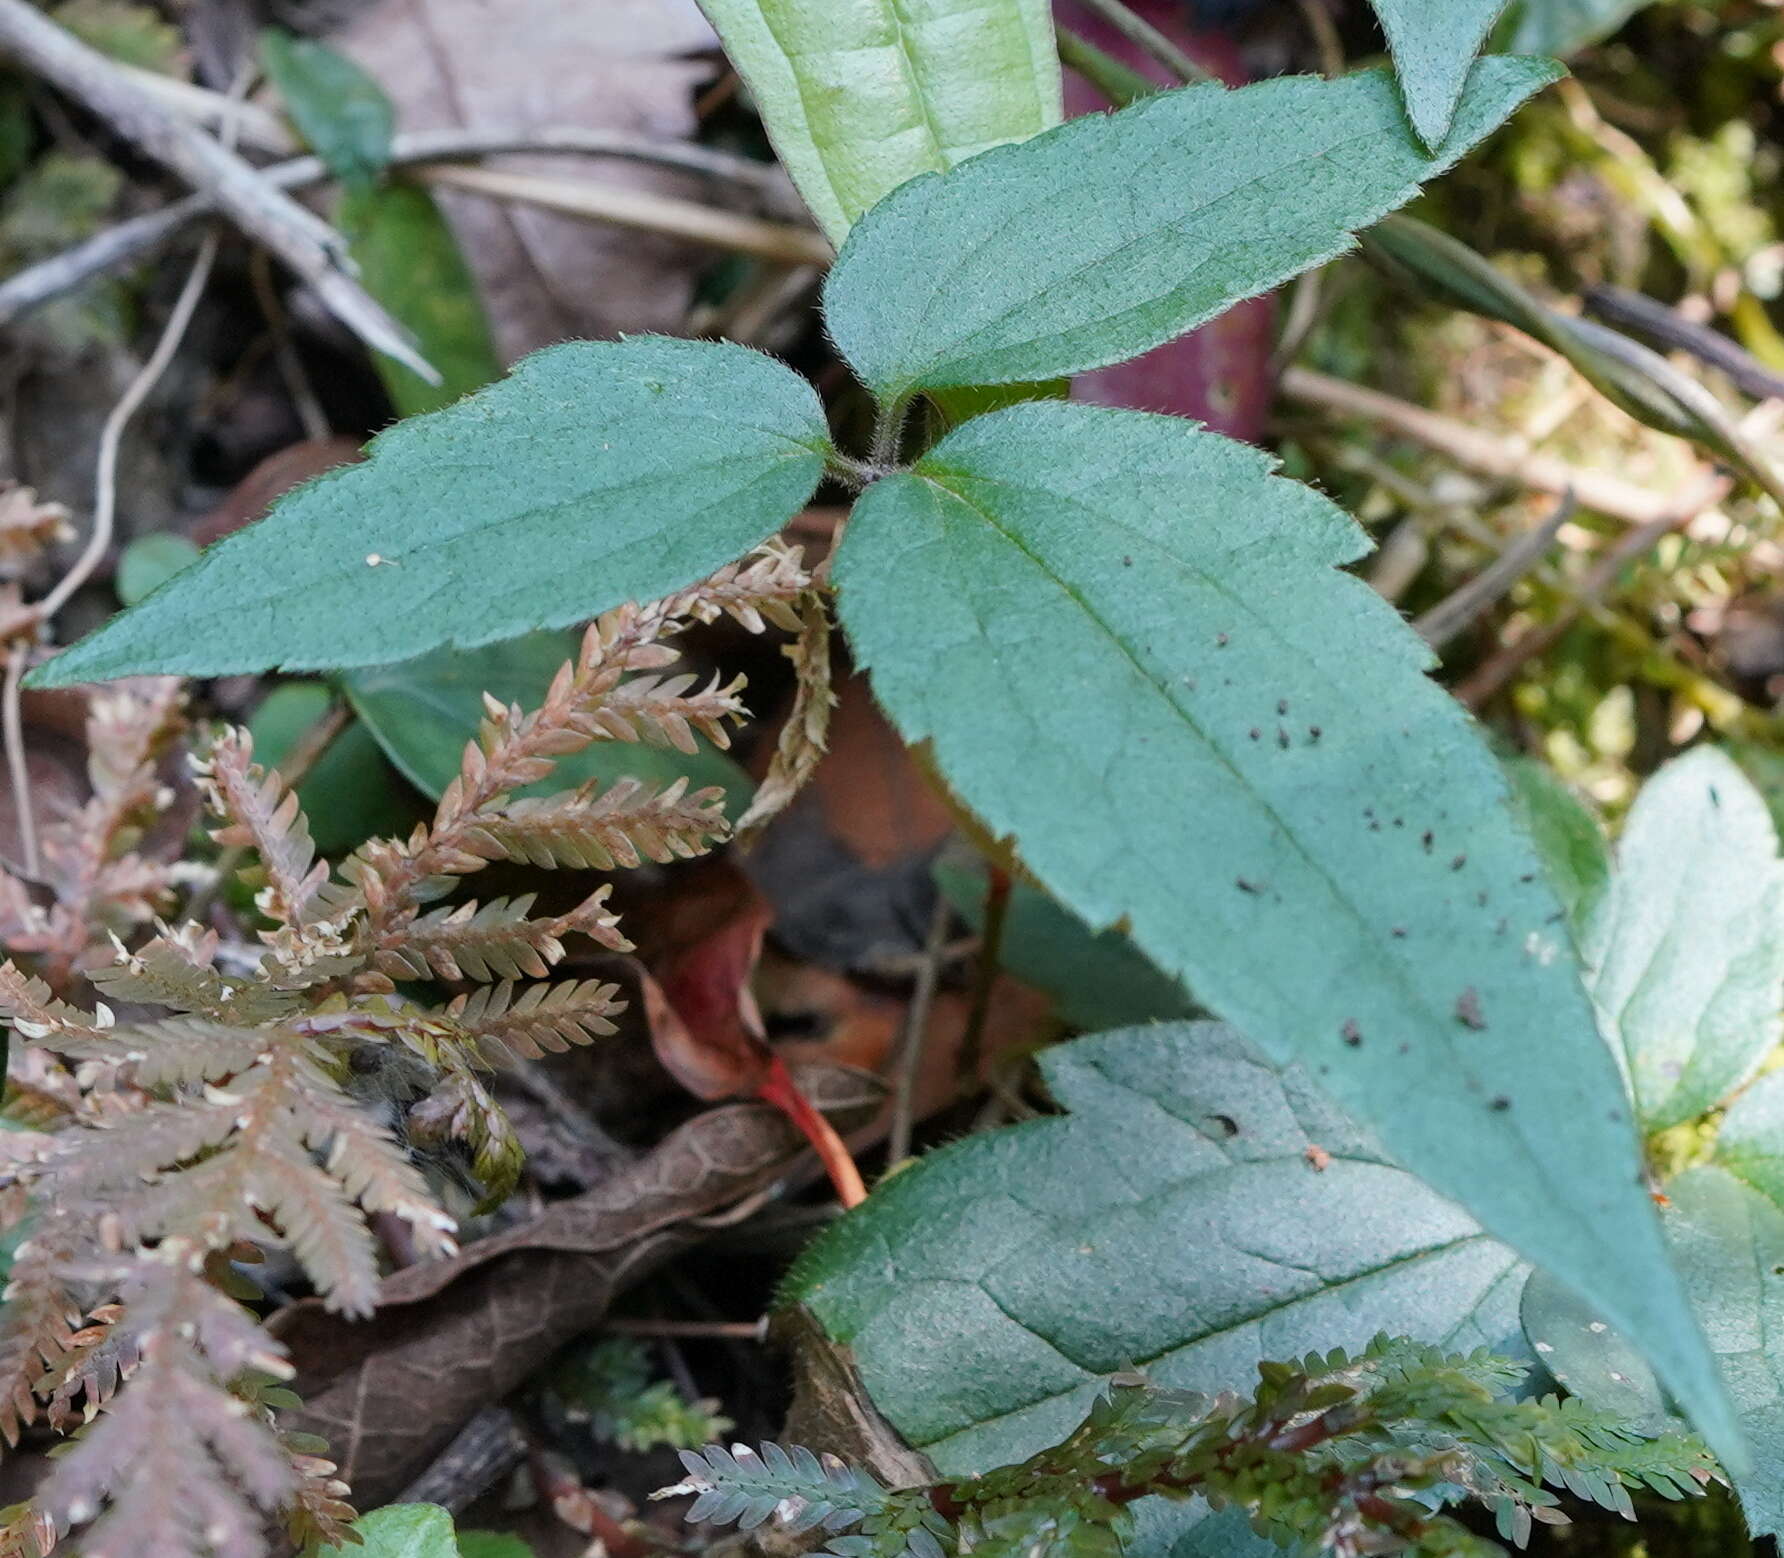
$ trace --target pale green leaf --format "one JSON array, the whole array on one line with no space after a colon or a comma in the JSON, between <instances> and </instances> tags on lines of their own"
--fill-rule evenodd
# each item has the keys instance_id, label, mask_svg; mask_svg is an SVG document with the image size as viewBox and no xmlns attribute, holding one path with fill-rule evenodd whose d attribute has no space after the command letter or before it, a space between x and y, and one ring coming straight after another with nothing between
<instances>
[{"instance_id":1,"label":"pale green leaf","mask_svg":"<svg viewBox=\"0 0 1784 1558\"><path fill-rule=\"evenodd\" d=\"M460 1531L458 1537L460 1558L535 1558L534 1549L513 1534L482 1531Z\"/></svg>"},{"instance_id":2,"label":"pale green leaf","mask_svg":"<svg viewBox=\"0 0 1784 1558\"><path fill-rule=\"evenodd\" d=\"M1784 1209L1716 1166L1702 1166L1686 1171L1668 1184L1667 1234L1748 1439L1752 1462L1733 1478L1754 1535L1784 1535ZM1600 1315L1557 1292L1539 1275L1532 1278L1524 1313L1527 1336L1553 1372L1581 1399L1658 1424L1667 1407L1664 1393Z\"/></svg>"},{"instance_id":3,"label":"pale green leaf","mask_svg":"<svg viewBox=\"0 0 1784 1558\"><path fill-rule=\"evenodd\" d=\"M1367 550L1361 530L1315 491L1271 476L1268 456L1173 419L1069 405L1030 404L967 423L906 474L876 482L862 498L836 558L843 620L883 704L909 741L929 740L942 774L995 834L1012 834L1039 881L1094 928L1126 917L1138 947L1281 1060L1300 1057L1349 1109L1380 1131L1394 1158L1469 1209L1486 1227L1617 1313L1692 1406L1709 1436L1728 1444L1726 1405L1665 1256L1617 1071L1580 983L1561 910L1507 804L1504 779L1459 707L1420 673L1429 656L1391 608L1339 567Z\"/></svg>"},{"instance_id":4,"label":"pale green leaf","mask_svg":"<svg viewBox=\"0 0 1784 1558\"><path fill-rule=\"evenodd\" d=\"M1527 758L1513 758L1504 764L1510 783L1514 810L1529 832L1572 926L1580 928L1610 883L1611 849L1599 819L1569 787L1543 764Z\"/></svg>"},{"instance_id":5,"label":"pale green leaf","mask_svg":"<svg viewBox=\"0 0 1784 1558\"><path fill-rule=\"evenodd\" d=\"M252 670L351 667L407 659L448 643L471 647L589 618L629 600L652 600L687 585L759 543L805 504L822 471L829 443L822 408L809 385L775 360L743 347L649 336L554 346L523 361L507 379L442 411L399 424L372 442L370 460L328 473L285 497L266 519L223 540L160 591L39 669L40 684L56 685L153 671L205 675Z\"/></svg>"},{"instance_id":6,"label":"pale green leaf","mask_svg":"<svg viewBox=\"0 0 1784 1558\"><path fill-rule=\"evenodd\" d=\"M1733 761L1712 748L1699 748L1663 768L1643 786L1625 824L1611 888L1591 913L1581 939L1591 987L1612 1037L1622 1048L1641 1122L1650 1131L1678 1125L1706 1111L1753 1074L1780 1037L1779 1009L1784 1000L1784 870L1778 859L1777 836L1763 800Z\"/></svg>"},{"instance_id":7,"label":"pale green leaf","mask_svg":"<svg viewBox=\"0 0 1784 1558\"><path fill-rule=\"evenodd\" d=\"M747 84L781 160L831 241L840 244L857 218L884 195L917 174L948 169L989 147L1026 138L1058 124L1062 116L1061 79L1048 0L700 0L736 68Z\"/></svg>"},{"instance_id":8,"label":"pale green leaf","mask_svg":"<svg viewBox=\"0 0 1784 1558\"><path fill-rule=\"evenodd\" d=\"M452 1517L444 1508L429 1504L391 1505L368 1513L354 1523L353 1530L361 1536L361 1544L342 1547L322 1546L317 1558L460 1558Z\"/></svg>"},{"instance_id":9,"label":"pale green leaf","mask_svg":"<svg viewBox=\"0 0 1784 1558\"><path fill-rule=\"evenodd\" d=\"M384 352L372 356L399 418L439 409L499 379L502 370L476 286L453 232L428 189L413 184L392 183L347 193L337 211L337 224L346 236L363 286L413 335L423 356L441 375L435 385Z\"/></svg>"},{"instance_id":10,"label":"pale green leaf","mask_svg":"<svg viewBox=\"0 0 1784 1558\"><path fill-rule=\"evenodd\" d=\"M414 660L345 672L340 679L355 710L399 771L435 800L458 773L464 748L478 736L484 692L529 710L541 704L560 665L576 656L577 638L567 633L546 631L473 650L440 649ZM747 806L753 789L748 776L727 756L702 738L696 755L639 743L603 740L561 759L549 778L516 794L551 794L597 779L603 787L625 777L660 787L686 777L693 790L715 785L726 790L726 814L734 818Z\"/></svg>"},{"instance_id":11,"label":"pale green leaf","mask_svg":"<svg viewBox=\"0 0 1784 1558\"><path fill-rule=\"evenodd\" d=\"M1517 1298L1527 1268L1451 1203L1385 1160L1298 1069L1282 1072L1230 1028L1210 1022L1126 1029L1050 1049L1040 1061L1049 1089L1069 1114L975 1136L937 1151L883 1184L801 1258L786 1290L851 1354L875 1406L947 1476L984 1471L1042 1450L1078 1423L1105 1377L1140 1363L1159 1384L1195 1390L1252 1389L1259 1361L1366 1343L1379 1330L1463 1347L1500 1346L1517 1332Z\"/></svg>"},{"instance_id":12,"label":"pale green leaf","mask_svg":"<svg viewBox=\"0 0 1784 1558\"><path fill-rule=\"evenodd\" d=\"M1773 1071L1755 1080L1729 1107L1715 1138L1714 1161L1784 1210L1784 1071Z\"/></svg>"},{"instance_id":13,"label":"pale green leaf","mask_svg":"<svg viewBox=\"0 0 1784 1558\"><path fill-rule=\"evenodd\" d=\"M395 128L394 106L375 80L359 64L321 42L270 28L261 35L261 61L304 140L337 177L351 188L368 189L388 165Z\"/></svg>"},{"instance_id":14,"label":"pale green leaf","mask_svg":"<svg viewBox=\"0 0 1784 1558\"><path fill-rule=\"evenodd\" d=\"M185 536L167 532L158 532L138 537L127 544L120 555L115 581L115 589L119 599L126 606L134 605L174 575L196 560L199 555L199 548Z\"/></svg>"},{"instance_id":15,"label":"pale green leaf","mask_svg":"<svg viewBox=\"0 0 1784 1558\"><path fill-rule=\"evenodd\" d=\"M1451 135L1439 153L1426 156L1408 133L1395 84L1384 70L1328 81L1297 76L1232 91L1210 84L1156 94L1112 115L1087 116L1017 146L995 149L943 175L917 178L881 202L853 231L826 283L830 334L871 389L888 403L922 389L1044 380L1131 358L1343 251L1354 233L1405 203L1557 73L1547 62L1492 58L1477 65Z\"/></svg>"},{"instance_id":16,"label":"pale green leaf","mask_svg":"<svg viewBox=\"0 0 1784 1558\"><path fill-rule=\"evenodd\" d=\"M1506 46L1514 52L1546 54L1563 58L1611 35L1650 0L1514 0L1505 37Z\"/></svg>"},{"instance_id":17,"label":"pale green leaf","mask_svg":"<svg viewBox=\"0 0 1784 1558\"><path fill-rule=\"evenodd\" d=\"M1471 68L1496 19L1505 8L1506 0L1372 0L1391 47L1412 125L1427 145L1437 146L1447 134Z\"/></svg>"}]
</instances>

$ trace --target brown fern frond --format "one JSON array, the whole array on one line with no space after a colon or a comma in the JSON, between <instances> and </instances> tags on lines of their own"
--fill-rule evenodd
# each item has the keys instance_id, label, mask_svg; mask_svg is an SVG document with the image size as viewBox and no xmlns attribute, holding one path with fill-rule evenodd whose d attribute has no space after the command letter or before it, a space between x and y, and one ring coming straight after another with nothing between
<instances>
[{"instance_id":1,"label":"brown fern frond","mask_svg":"<svg viewBox=\"0 0 1784 1558\"><path fill-rule=\"evenodd\" d=\"M508 1117L490 1091L470 1068L459 1068L446 1075L435 1089L407 1111L408 1137L417 1144L437 1147L449 1142L463 1143L473 1154L473 1170L485 1187L485 1208L500 1204L513 1189L524 1163L524 1152Z\"/></svg>"},{"instance_id":2,"label":"brown fern frond","mask_svg":"<svg viewBox=\"0 0 1784 1558\"><path fill-rule=\"evenodd\" d=\"M838 701L832 689L831 624L824 597L813 592L802 599L798 607L801 623L797 638L782 649L794 666L796 678L795 702L781 731L768 771L736 828L739 838L748 839L782 812L809 780L826 751L831 712Z\"/></svg>"},{"instance_id":3,"label":"brown fern frond","mask_svg":"<svg viewBox=\"0 0 1784 1558\"><path fill-rule=\"evenodd\" d=\"M621 779L603 790L593 783L561 796L522 800L464 830L461 846L469 857L485 861L505 858L545 867L606 870L637 867L645 858L660 863L702 855L730 832L723 811L723 791L713 786L688 794L685 778L655 792L638 780Z\"/></svg>"},{"instance_id":4,"label":"brown fern frond","mask_svg":"<svg viewBox=\"0 0 1784 1558\"><path fill-rule=\"evenodd\" d=\"M240 729L222 731L197 769L208 803L225 824L212 835L221 844L254 848L267 882L256 903L269 918L284 926L299 930L314 918L317 894L329 875L326 863L318 862L308 826L294 791L289 791L278 771L266 772L253 762L251 737Z\"/></svg>"},{"instance_id":5,"label":"brown fern frond","mask_svg":"<svg viewBox=\"0 0 1784 1558\"><path fill-rule=\"evenodd\" d=\"M36 1420L41 1409L34 1388L40 1379L55 1372L76 1347L85 1316L72 1290L71 1272L83 1250L71 1218L45 1217L15 1252L0 1308L0 1435L9 1446L16 1446L22 1429Z\"/></svg>"},{"instance_id":6,"label":"brown fern frond","mask_svg":"<svg viewBox=\"0 0 1784 1558\"><path fill-rule=\"evenodd\" d=\"M358 1514L349 1501L350 1487L338 1477L338 1465L324 1456L305 1452L298 1444L321 1443L308 1438L281 1434L281 1442L285 1445L298 1482L286 1510L286 1531L294 1546L307 1553L321 1546L350 1549L358 1539L351 1527Z\"/></svg>"},{"instance_id":7,"label":"brown fern frond","mask_svg":"<svg viewBox=\"0 0 1784 1558\"><path fill-rule=\"evenodd\" d=\"M0 946L14 953L41 951L54 944L55 937L47 911L35 901L25 883L0 867Z\"/></svg>"},{"instance_id":8,"label":"brown fern frond","mask_svg":"<svg viewBox=\"0 0 1784 1558\"><path fill-rule=\"evenodd\" d=\"M626 1002L614 999L619 986L594 980L568 981L553 985L535 984L522 989L517 999L512 981L482 988L453 1000L446 1014L481 1046L507 1049L531 1059L546 1051L558 1052L618 1031L610 1019L624 1010Z\"/></svg>"},{"instance_id":9,"label":"brown fern frond","mask_svg":"<svg viewBox=\"0 0 1784 1558\"><path fill-rule=\"evenodd\" d=\"M770 623L792 633L800 631L801 621L795 604L812 589L812 576L803 568L801 550L773 539L746 558L720 570L705 581L661 602L658 608L666 617L710 622L727 615L753 634L761 634Z\"/></svg>"},{"instance_id":10,"label":"brown fern frond","mask_svg":"<svg viewBox=\"0 0 1784 1558\"><path fill-rule=\"evenodd\" d=\"M107 1404L140 1359L135 1337L118 1323L125 1313L121 1305L107 1304L92 1312L59 1363L35 1384L36 1393L45 1400L44 1417L60 1432L70 1432Z\"/></svg>"},{"instance_id":11,"label":"brown fern frond","mask_svg":"<svg viewBox=\"0 0 1784 1558\"><path fill-rule=\"evenodd\" d=\"M88 978L103 994L118 1001L167 1007L173 1010L251 1025L271 1021L298 1008L295 997L254 982L226 980L212 963L216 947L215 934L197 940L165 931L132 953L119 946L115 965L89 971Z\"/></svg>"},{"instance_id":12,"label":"brown fern frond","mask_svg":"<svg viewBox=\"0 0 1784 1558\"><path fill-rule=\"evenodd\" d=\"M699 751L696 730L721 749L730 747L730 733L726 722L739 725L748 715L739 695L746 684L741 675L722 688L717 675L705 689L689 693L698 678L688 674L672 677L638 676L616 686L586 720L598 734L613 739L671 747L693 756Z\"/></svg>"},{"instance_id":13,"label":"brown fern frond","mask_svg":"<svg viewBox=\"0 0 1784 1558\"><path fill-rule=\"evenodd\" d=\"M435 977L486 983L501 979L541 978L566 955L562 937L578 932L617 952L631 951L631 943L617 932L617 917L603 909L612 887L604 886L576 909L556 918L528 918L535 894L435 910L385 932L374 962L381 971L399 980Z\"/></svg>"},{"instance_id":14,"label":"brown fern frond","mask_svg":"<svg viewBox=\"0 0 1784 1558\"><path fill-rule=\"evenodd\" d=\"M121 1051L110 1010L101 1005L92 1017L54 996L46 982L24 972L10 960L0 963L0 1016L10 1021L23 1037L42 1041L60 1052L80 1058L120 1059Z\"/></svg>"},{"instance_id":15,"label":"brown fern frond","mask_svg":"<svg viewBox=\"0 0 1784 1558\"><path fill-rule=\"evenodd\" d=\"M0 577L14 576L46 549L73 539L75 533L65 506L56 503L40 501L34 488L9 480L0 484Z\"/></svg>"},{"instance_id":16,"label":"brown fern frond","mask_svg":"<svg viewBox=\"0 0 1784 1558\"><path fill-rule=\"evenodd\" d=\"M94 795L122 817L154 803L153 768L184 728L185 689L177 677L149 677L108 684L92 696L87 721L88 772Z\"/></svg>"},{"instance_id":17,"label":"brown fern frond","mask_svg":"<svg viewBox=\"0 0 1784 1558\"><path fill-rule=\"evenodd\" d=\"M287 1373L268 1338L242 1309L203 1281L188 1253L176 1244L139 1259L121 1286L124 1320L142 1358L129 1389L118 1393L59 1460L35 1499L40 1514L63 1530L100 1517L79 1541L84 1558L194 1558L209 1553L255 1558L264 1553L263 1517L281 1512L298 1491L298 1476L265 1415L229 1389L227 1382L246 1372Z\"/></svg>"}]
</instances>

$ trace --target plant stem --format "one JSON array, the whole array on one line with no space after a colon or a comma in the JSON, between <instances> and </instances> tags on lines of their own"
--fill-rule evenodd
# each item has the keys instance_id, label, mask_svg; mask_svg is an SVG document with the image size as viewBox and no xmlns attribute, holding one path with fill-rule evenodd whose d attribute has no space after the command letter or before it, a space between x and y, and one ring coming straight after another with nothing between
<instances>
[{"instance_id":1,"label":"plant stem","mask_svg":"<svg viewBox=\"0 0 1784 1558\"><path fill-rule=\"evenodd\" d=\"M1084 6L1112 26L1131 42L1144 51L1180 82L1185 84L1211 81L1213 77L1155 26L1138 15L1122 0L1080 0Z\"/></svg>"},{"instance_id":2,"label":"plant stem","mask_svg":"<svg viewBox=\"0 0 1784 1558\"><path fill-rule=\"evenodd\" d=\"M1057 30L1057 51L1062 64L1074 71L1118 109L1162 90L1153 82L1071 30L1062 27Z\"/></svg>"},{"instance_id":3,"label":"plant stem","mask_svg":"<svg viewBox=\"0 0 1784 1558\"><path fill-rule=\"evenodd\" d=\"M985 1028L993 992L1001 965L1001 954L1013 885L1010 871L992 862L988 868L983 924L970 1011L959 1055L958 1072L968 1086L976 1079L983 1053Z\"/></svg>"}]
</instances>

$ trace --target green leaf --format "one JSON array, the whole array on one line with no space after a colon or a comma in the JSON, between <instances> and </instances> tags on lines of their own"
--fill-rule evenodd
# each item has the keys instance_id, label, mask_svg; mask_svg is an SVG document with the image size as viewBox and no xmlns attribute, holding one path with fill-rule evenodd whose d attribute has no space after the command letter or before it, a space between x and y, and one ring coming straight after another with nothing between
<instances>
[{"instance_id":1,"label":"green leaf","mask_svg":"<svg viewBox=\"0 0 1784 1558\"><path fill-rule=\"evenodd\" d=\"M1447 134L1473 63L1507 0L1372 0L1394 55L1408 113L1417 132L1427 145L1437 146Z\"/></svg>"},{"instance_id":2,"label":"green leaf","mask_svg":"<svg viewBox=\"0 0 1784 1558\"><path fill-rule=\"evenodd\" d=\"M502 371L475 283L453 233L428 189L413 184L394 183L348 192L340 203L336 222L346 236L363 285L415 337L422 355L440 372L441 382L435 386L384 352L372 357L400 418L439 409L499 379Z\"/></svg>"},{"instance_id":3,"label":"green leaf","mask_svg":"<svg viewBox=\"0 0 1784 1558\"><path fill-rule=\"evenodd\" d=\"M449 643L471 647L589 618L629 600L648 601L685 586L762 541L802 507L822 473L829 444L822 409L810 386L781 364L745 347L645 336L551 347L524 360L507 379L445 410L399 424L372 441L369 461L331 472L287 495L266 519L223 540L161 591L38 669L40 686L158 671L202 675L254 670L353 667L407 659Z\"/></svg>"},{"instance_id":4,"label":"green leaf","mask_svg":"<svg viewBox=\"0 0 1784 1558\"><path fill-rule=\"evenodd\" d=\"M899 185L921 173L948 169L989 147L1026 138L1061 122L1061 79L1048 0L804 0L700 0L736 68L747 83L781 160L832 243L840 244L861 214Z\"/></svg>"},{"instance_id":5,"label":"green leaf","mask_svg":"<svg viewBox=\"0 0 1784 1558\"><path fill-rule=\"evenodd\" d=\"M1668 1184L1667 1232L1752 1449L1750 1466L1736 1471L1734 1482L1754 1535L1784 1535L1784 1209L1716 1166L1702 1166L1686 1171ZM1547 1287L1540 1276L1533 1278L1525 1307L1526 1335L1570 1391L1588 1402L1656 1422L1665 1414L1666 1400L1654 1381L1597 1314Z\"/></svg>"},{"instance_id":6,"label":"green leaf","mask_svg":"<svg viewBox=\"0 0 1784 1558\"><path fill-rule=\"evenodd\" d=\"M421 790L436 800L458 772L464 748L476 738L482 715L482 693L531 709L541 704L559 666L576 654L575 636L547 631L474 650L442 649L410 661L346 672L340 679L356 712L395 766ZM698 755L622 741L601 741L561 759L550 778L517 794L551 794L597 778L604 786L626 776L663 786L685 775L694 789L716 784L726 791L726 814L734 818L747 806L753 788L747 775L727 756L703 740Z\"/></svg>"},{"instance_id":7,"label":"green leaf","mask_svg":"<svg viewBox=\"0 0 1784 1558\"><path fill-rule=\"evenodd\" d=\"M1511 51L1565 57L1612 34L1650 0L1514 0L1504 43Z\"/></svg>"},{"instance_id":8,"label":"green leaf","mask_svg":"<svg viewBox=\"0 0 1784 1558\"><path fill-rule=\"evenodd\" d=\"M390 1505L362 1516L351 1528L363 1538L361 1544L342 1547L322 1547L317 1558L459 1558L460 1550L455 1537L452 1516L443 1508L429 1504Z\"/></svg>"},{"instance_id":9,"label":"green leaf","mask_svg":"<svg viewBox=\"0 0 1784 1558\"><path fill-rule=\"evenodd\" d=\"M125 547L120 557L114 586L120 601L127 606L135 604L198 558L200 549L186 537L165 531L137 537Z\"/></svg>"},{"instance_id":10,"label":"green leaf","mask_svg":"<svg viewBox=\"0 0 1784 1558\"><path fill-rule=\"evenodd\" d=\"M525 1542L512 1534L481 1531L460 1531L457 1538L460 1558L535 1558L534 1550Z\"/></svg>"},{"instance_id":11,"label":"green leaf","mask_svg":"<svg viewBox=\"0 0 1784 1558\"><path fill-rule=\"evenodd\" d=\"M377 82L351 59L317 41L269 28L261 34L261 62L303 139L341 181L350 188L369 188L388 166L395 127L395 109Z\"/></svg>"},{"instance_id":12,"label":"green leaf","mask_svg":"<svg viewBox=\"0 0 1784 1558\"><path fill-rule=\"evenodd\" d=\"M319 853L341 858L371 837L406 837L424 813L415 794L392 769L369 730L356 720L337 736L305 776L297 791ZM297 681L273 688L248 722L257 762L276 768L295 745L335 701L330 689L321 681Z\"/></svg>"},{"instance_id":13,"label":"green leaf","mask_svg":"<svg viewBox=\"0 0 1784 1558\"><path fill-rule=\"evenodd\" d=\"M915 179L882 201L851 235L826 283L830 334L870 388L889 404L917 390L1051 379L1135 356L1343 251L1353 233L1410 200L1422 182L1444 171L1559 70L1546 62L1492 58L1477 65L1452 134L1440 152L1427 157L1408 136L1394 82L1386 72L1366 72L1331 81L1289 77L1234 91L1208 84L1156 94L1114 114L1087 116L1022 144L993 150L947 174Z\"/></svg>"},{"instance_id":14,"label":"green leaf","mask_svg":"<svg viewBox=\"0 0 1784 1558\"><path fill-rule=\"evenodd\" d=\"M1594 996L1625 1058L1641 1124L1650 1132L1680 1124L1704 1112L1754 1074L1783 1031L1777 1017L1784 998L1784 867L1780 866L1776 833L1763 800L1731 760L1707 746L1669 763L1643 786L1625 824L1611 888L1590 916L1581 941Z\"/></svg>"},{"instance_id":15,"label":"green leaf","mask_svg":"<svg viewBox=\"0 0 1784 1558\"><path fill-rule=\"evenodd\" d=\"M1527 758L1513 758L1503 764L1511 785L1513 808L1529 832L1572 926L1580 928L1609 885L1611 871L1611 850L1600 821L1576 793L1543 764Z\"/></svg>"},{"instance_id":16,"label":"green leaf","mask_svg":"<svg viewBox=\"0 0 1784 1558\"><path fill-rule=\"evenodd\" d=\"M1773 1071L1755 1080L1729 1107L1715 1140L1714 1161L1744 1183L1768 1198L1784 1212L1784 1071Z\"/></svg>"},{"instance_id":17,"label":"green leaf","mask_svg":"<svg viewBox=\"0 0 1784 1558\"><path fill-rule=\"evenodd\" d=\"M1000 956L1001 966L1013 976L1053 997L1060 1022L1087 1031L1198 1015L1198 1008L1179 982L1160 972L1126 936L1115 930L1095 931L1036 887L1020 881L1013 884L1006 909ZM940 863L932 871L939 888L976 934L983 932L987 881L985 869Z\"/></svg>"},{"instance_id":18,"label":"green leaf","mask_svg":"<svg viewBox=\"0 0 1784 1558\"><path fill-rule=\"evenodd\" d=\"M885 707L909 741L931 740L939 769L994 834L1013 834L1038 880L1094 928L1126 916L1139 948L1282 1061L1299 1054L1342 1103L1380 1132L1394 1158L1469 1209L1486 1227L1615 1312L1654 1357L1714 1441L1731 1442L1725 1402L1664 1253L1618 1077L1575 969L1560 909L1506 803L1504 779L1459 707L1420 673L1429 656L1392 609L1339 567L1367 550L1357 525L1314 491L1272 476L1269 457L1174 419L1069 405L1030 404L967 423L908 473L875 483L862 498L836 557L843 621Z\"/></svg>"},{"instance_id":19,"label":"green leaf","mask_svg":"<svg viewBox=\"0 0 1784 1558\"><path fill-rule=\"evenodd\" d=\"M1465 1348L1499 1344L1517 1332L1516 1302L1526 1268L1451 1203L1389 1163L1298 1069L1281 1071L1230 1028L1212 1022L1134 1028L1054 1047L1040 1061L1049 1089L1070 1114L978 1135L939 1150L887 1181L815 1244L790 1275L787 1298L805 1305L833 1340L848 1347L874 1405L947 1476L985 1471L1053 1445L1078 1423L1105 1377L1140 1362L1160 1385L1199 1390L1252 1387L1259 1360L1364 1343L1381 1329Z\"/></svg>"}]
</instances>

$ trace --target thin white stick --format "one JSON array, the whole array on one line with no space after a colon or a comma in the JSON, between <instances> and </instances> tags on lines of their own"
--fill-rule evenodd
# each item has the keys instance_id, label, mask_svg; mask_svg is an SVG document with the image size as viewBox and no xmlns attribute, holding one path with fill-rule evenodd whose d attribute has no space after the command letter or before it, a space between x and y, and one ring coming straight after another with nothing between
<instances>
[{"instance_id":1,"label":"thin white stick","mask_svg":"<svg viewBox=\"0 0 1784 1558\"><path fill-rule=\"evenodd\" d=\"M218 234L214 231L205 236L196 259L155 348L106 419L99 441L92 534L78 560L36 608L46 623L97 568L111 544L115 527L116 473L122 435L127 424L166 369L183 338L212 269L218 246Z\"/></svg>"},{"instance_id":2,"label":"thin white stick","mask_svg":"<svg viewBox=\"0 0 1784 1558\"><path fill-rule=\"evenodd\" d=\"M15 797L15 806L19 830L23 872L28 879L35 880L41 871L29 773L23 740L20 686L28 647L21 642L14 644L8 656L0 702L0 716L9 773Z\"/></svg>"}]
</instances>

